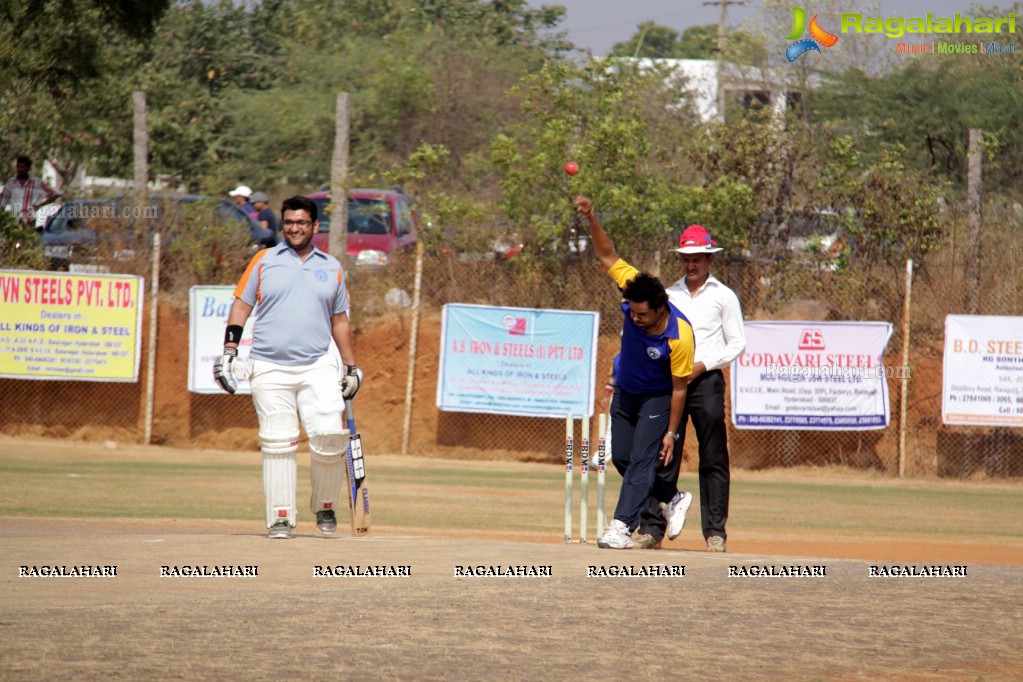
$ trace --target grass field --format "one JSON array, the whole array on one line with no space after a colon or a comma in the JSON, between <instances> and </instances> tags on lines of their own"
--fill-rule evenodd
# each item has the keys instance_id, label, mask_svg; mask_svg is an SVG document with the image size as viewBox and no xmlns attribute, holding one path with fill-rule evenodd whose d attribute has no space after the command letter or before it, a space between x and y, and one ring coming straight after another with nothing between
<instances>
[{"instance_id":1,"label":"grass field","mask_svg":"<svg viewBox=\"0 0 1023 682\"><path fill-rule=\"evenodd\" d=\"M945 547L958 544L971 550L968 560L986 560L977 550L990 545L995 564L1003 553L1014 549L1023 564L1023 485L1013 481L954 482L938 480L899 481L845 469L805 469L734 472L729 526L731 547L738 551L749 541L760 551L764 542L866 542L872 538L901 541L909 550L891 559L926 560L928 542ZM113 448L58 442L24 442L9 440L0 459L0 515L30 517L245 520L260 524L263 502L259 453L180 450L164 448ZM563 469L557 465L459 461L374 455L370 462L374 528L379 532L469 533L553 543L563 536ZM300 521L308 521L308 455L301 455L299 477ZM698 503L694 502L689 529L680 539L679 547L700 546ZM621 477L611 469L607 475L607 509L612 513ZM596 475L591 471L588 536L595 534ZM699 495L694 474L684 474L680 485ZM575 523L578 530L579 475L575 478Z\"/></svg>"},{"instance_id":2,"label":"grass field","mask_svg":"<svg viewBox=\"0 0 1023 682\"><path fill-rule=\"evenodd\" d=\"M681 537L660 551L618 552L562 543L564 472L559 465L441 460L367 455L374 531L365 539L347 536L320 537L309 520L307 467L300 467L299 525L291 541L269 541L265 536L259 453L183 450L0 438L0 656L0 680L450 680L647 680L1023 680L1023 486L1017 481L900 481L836 468L734 472L728 554L704 553L696 503ZM871 565L967 565L968 577L929 580L870 578ZM117 565L116 579L19 578L20 568L41 565ZM165 565L259 565L258 577L212 579L159 577ZM826 566L826 578L728 578L731 567L797 564ZM315 566L409 566L410 578L314 578ZM551 578L459 578L458 566L550 566ZM684 578L588 578L588 570L610 567L683 566ZM607 505L612 510L620 478L608 473ZM591 475L591 515L596 485Z\"/></svg>"}]
</instances>

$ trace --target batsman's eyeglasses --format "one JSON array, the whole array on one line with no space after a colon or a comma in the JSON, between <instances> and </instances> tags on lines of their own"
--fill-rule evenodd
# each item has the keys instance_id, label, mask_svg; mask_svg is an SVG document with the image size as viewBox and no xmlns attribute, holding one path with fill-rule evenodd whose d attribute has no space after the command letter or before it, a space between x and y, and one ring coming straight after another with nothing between
<instances>
[{"instance_id":1,"label":"batsman's eyeglasses","mask_svg":"<svg viewBox=\"0 0 1023 682\"><path fill-rule=\"evenodd\" d=\"M309 220L284 220L283 225L285 228L290 227L294 227L307 228L312 227L313 221Z\"/></svg>"}]
</instances>

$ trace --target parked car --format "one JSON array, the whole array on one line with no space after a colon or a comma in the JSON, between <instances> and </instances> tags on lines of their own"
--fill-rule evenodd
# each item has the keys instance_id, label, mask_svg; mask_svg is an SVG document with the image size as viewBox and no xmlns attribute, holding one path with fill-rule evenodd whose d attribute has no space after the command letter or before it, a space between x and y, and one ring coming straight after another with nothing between
<instances>
[{"instance_id":1,"label":"parked car","mask_svg":"<svg viewBox=\"0 0 1023 682\"><path fill-rule=\"evenodd\" d=\"M449 225L434 232L437 253L444 256L451 257L463 262L490 261L511 261L524 250L524 244L516 232L509 230L502 225L495 225L489 232L482 228L477 227L460 229Z\"/></svg>"},{"instance_id":2,"label":"parked car","mask_svg":"<svg viewBox=\"0 0 1023 682\"><path fill-rule=\"evenodd\" d=\"M398 189L353 189L348 192L348 223L345 255L358 267L377 267L387 265L401 252L413 248L418 238L419 226L418 217L412 207L410 198ZM318 192L309 196L317 203L319 218L319 229L312 242L322 250L329 253L329 233L331 228L329 192Z\"/></svg>"},{"instance_id":3,"label":"parked car","mask_svg":"<svg viewBox=\"0 0 1023 682\"><path fill-rule=\"evenodd\" d=\"M825 251L838 241L840 225L840 217L838 213L829 209L807 209L800 211L794 211L788 215L788 246L791 251L797 252L816 251L820 252Z\"/></svg>"},{"instance_id":4,"label":"parked car","mask_svg":"<svg viewBox=\"0 0 1023 682\"><path fill-rule=\"evenodd\" d=\"M148 249L151 231L138 227L146 221L153 221L152 225L165 224L174 219L167 213L180 210L181 206L205 201L210 202L218 220L227 223L237 223L247 236L253 250L277 244L277 234L267 229L229 200L195 195L168 195L164 196L151 196L147 204L137 204L129 197L95 200L78 200L66 202L46 222L40 234L45 255L49 257L52 270L103 271L107 268L98 261L110 259L127 260L134 257L138 248ZM168 231L163 238L167 240L174 238L173 231Z\"/></svg>"}]
</instances>

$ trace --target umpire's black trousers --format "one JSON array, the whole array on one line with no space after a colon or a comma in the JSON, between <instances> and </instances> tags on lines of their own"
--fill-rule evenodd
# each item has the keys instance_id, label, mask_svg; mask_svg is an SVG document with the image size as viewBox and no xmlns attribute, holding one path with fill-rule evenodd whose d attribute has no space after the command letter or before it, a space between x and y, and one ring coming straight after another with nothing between
<instances>
[{"instance_id":1,"label":"umpire's black trousers","mask_svg":"<svg viewBox=\"0 0 1023 682\"><path fill-rule=\"evenodd\" d=\"M659 465L656 476L662 481L676 486L679 477L687 420L691 418L698 442L700 499L703 534L705 538L716 535L726 539L725 526L728 514L730 479L724 400L725 384L723 374L719 369L703 373L688 385L683 415L679 428L680 437L676 444L671 463L667 466ZM650 498L641 516L639 532L649 534L658 542L665 535L666 523L656 499Z\"/></svg>"}]
</instances>

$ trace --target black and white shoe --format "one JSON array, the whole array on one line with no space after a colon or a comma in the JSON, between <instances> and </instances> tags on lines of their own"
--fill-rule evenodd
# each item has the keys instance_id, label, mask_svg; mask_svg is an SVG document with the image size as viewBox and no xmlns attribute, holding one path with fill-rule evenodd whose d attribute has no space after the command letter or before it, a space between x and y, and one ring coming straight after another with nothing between
<instances>
[{"instance_id":1,"label":"black and white shoe","mask_svg":"<svg viewBox=\"0 0 1023 682\"><path fill-rule=\"evenodd\" d=\"M325 510L316 513L317 528L320 533L327 535L333 534L337 528L337 524L335 512L332 510Z\"/></svg>"},{"instance_id":2,"label":"black and white shoe","mask_svg":"<svg viewBox=\"0 0 1023 682\"><path fill-rule=\"evenodd\" d=\"M286 519L280 519L271 526L268 533L269 537L273 539L286 539L290 538L292 528Z\"/></svg>"},{"instance_id":3,"label":"black and white shoe","mask_svg":"<svg viewBox=\"0 0 1023 682\"><path fill-rule=\"evenodd\" d=\"M632 549L634 546L629 529L622 520L614 519L611 524L605 531L604 535L598 540L598 547L605 549Z\"/></svg>"}]
</instances>

